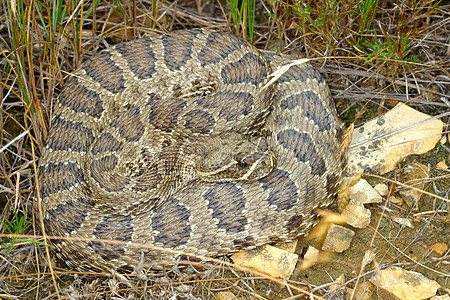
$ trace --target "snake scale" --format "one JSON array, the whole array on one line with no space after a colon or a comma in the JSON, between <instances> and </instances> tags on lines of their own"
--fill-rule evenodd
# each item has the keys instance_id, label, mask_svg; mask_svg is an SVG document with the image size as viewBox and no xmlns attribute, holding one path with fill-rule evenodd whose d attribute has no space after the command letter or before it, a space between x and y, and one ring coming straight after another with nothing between
<instances>
[{"instance_id":1,"label":"snake scale","mask_svg":"<svg viewBox=\"0 0 450 300\"><path fill-rule=\"evenodd\" d=\"M294 239L307 233L316 222L318 209L328 206L337 194L346 165L343 126L337 115L328 86L316 70L306 63L291 66L272 84L268 84L272 72L292 62L293 57L259 50L242 39L231 34L214 30L194 29L154 35L115 45L98 53L67 78L55 105L48 137L39 162L35 210L42 213L41 221L48 236L63 237L50 240L58 255L70 266L79 270L93 269L130 271L137 266L151 267L180 257L178 251L192 255L215 256L268 243L277 243Z\"/></svg>"}]
</instances>

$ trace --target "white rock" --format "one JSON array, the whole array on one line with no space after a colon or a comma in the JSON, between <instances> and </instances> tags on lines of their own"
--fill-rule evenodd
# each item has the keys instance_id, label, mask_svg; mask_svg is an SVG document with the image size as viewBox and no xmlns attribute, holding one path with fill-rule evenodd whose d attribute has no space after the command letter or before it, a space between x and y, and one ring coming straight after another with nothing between
<instances>
[{"instance_id":1,"label":"white rock","mask_svg":"<svg viewBox=\"0 0 450 300\"><path fill-rule=\"evenodd\" d=\"M437 282L426 278L421 274L416 272L404 270L398 267L391 267L379 271L373 280L377 286L385 292L398 298L404 300L418 300L430 298L435 295L440 286ZM386 296L380 298L387 298Z\"/></svg>"},{"instance_id":2,"label":"white rock","mask_svg":"<svg viewBox=\"0 0 450 300\"><path fill-rule=\"evenodd\" d=\"M364 206L364 205L354 200L350 200L349 202L342 213L343 216L347 218L347 223L353 227L358 228L365 228L370 224L371 212L367 209Z\"/></svg>"},{"instance_id":3,"label":"white rock","mask_svg":"<svg viewBox=\"0 0 450 300\"><path fill-rule=\"evenodd\" d=\"M381 203L382 201L382 197L366 180L362 179L357 182L357 183L350 187L350 198L351 200L355 200L363 204L376 203Z\"/></svg>"},{"instance_id":4,"label":"white rock","mask_svg":"<svg viewBox=\"0 0 450 300\"><path fill-rule=\"evenodd\" d=\"M402 103L400 103L387 113L376 118L366 123L362 126L354 130L349 156L349 170L354 173L363 173L363 172L384 174L394 169L397 163L407 156L413 154L423 154L434 148L436 144L441 138L441 134L443 130L443 122L438 119L431 119L432 117L422 113Z\"/></svg>"},{"instance_id":5,"label":"white rock","mask_svg":"<svg viewBox=\"0 0 450 300\"><path fill-rule=\"evenodd\" d=\"M383 183L379 183L374 186L374 189L382 196L386 196L388 194L389 190L388 186L387 185Z\"/></svg>"}]
</instances>

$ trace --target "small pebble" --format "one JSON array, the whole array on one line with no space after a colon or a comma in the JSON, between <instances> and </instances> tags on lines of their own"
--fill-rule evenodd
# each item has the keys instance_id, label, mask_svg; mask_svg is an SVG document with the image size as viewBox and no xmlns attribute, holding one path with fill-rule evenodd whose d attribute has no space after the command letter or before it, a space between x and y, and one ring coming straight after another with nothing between
<instances>
[{"instance_id":1,"label":"small pebble","mask_svg":"<svg viewBox=\"0 0 450 300\"><path fill-rule=\"evenodd\" d=\"M368 209L364 207L364 205L354 200L350 200L350 201L342 213L343 216L347 218L347 224L351 225L352 227L359 228L366 228L370 223L371 217L371 213Z\"/></svg>"},{"instance_id":2,"label":"small pebble","mask_svg":"<svg viewBox=\"0 0 450 300\"><path fill-rule=\"evenodd\" d=\"M436 168L440 170L444 170L449 168L445 161L446 160L442 160L442 161L437 164L436 163Z\"/></svg>"},{"instance_id":3,"label":"small pebble","mask_svg":"<svg viewBox=\"0 0 450 300\"><path fill-rule=\"evenodd\" d=\"M352 199L357 201L363 204L376 203L380 203L382 202L382 198L378 192L364 179L361 179L354 185L350 187L350 199Z\"/></svg>"},{"instance_id":4,"label":"small pebble","mask_svg":"<svg viewBox=\"0 0 450 300\"><path fill-rule=\"evenodd\" d=\"M448 248L449 248L447 244L443 243L437 243L432 246L431 247L430 249L434 251L434 252L440 256L444 255L447 252Z\"/></svg>"},{"instance_id":5,"label":"small pebble","mask_svg":"<svg viewBox=\"0 0 450 300\"><path fill-rule=\"evenodd\" d=\"M386 196L388 194L389 190L387 185L383 183L379 183L374 186L374 189L382 196Z\"/></svg>"},{"instance_id":6,"label":"small pebble","mask_svg":"<svg viewBox=\"0 0 450 300\"><path fill-rule=\"evenodd\" d=\"M398 217L394 216L393 218L392 216L392 220L397 223L401 225L406 226L410 228L414 228L410 220L406 218Z\"/></svg>"},{"instance_id":7,"label":"small pebble","mask_svg":"<svg viewBox=\"0 0 450 300\"><path fill-rule=\"evenodd\" d=\"M403 203L403 199L398 197L392 196L389 199L389 201L393 203L398 205L402 205Z\"/></svg>"},{"instance_id":8,"label":"small pebble","mask_svg":"<svg viewBox=\"0 0 450 300\"><path fill-rule=\"evenodd\" d=\"M225 291L227 292L220 292L216 294L217 299L220 300L235 300L237 299L235 295L231 292Z\"/></svg>"},{"instance_id":9,"label":"small pebble","mask_svg":"<svg viewBox=\"0 0 450 300\"><path fill-rule=\"evenodd\" d=\"M311 259L315 257L317 254L318 256L319 250L312 246L309 246L304 256L305 261L307 259Z\"/></svg>"}]
</instances>

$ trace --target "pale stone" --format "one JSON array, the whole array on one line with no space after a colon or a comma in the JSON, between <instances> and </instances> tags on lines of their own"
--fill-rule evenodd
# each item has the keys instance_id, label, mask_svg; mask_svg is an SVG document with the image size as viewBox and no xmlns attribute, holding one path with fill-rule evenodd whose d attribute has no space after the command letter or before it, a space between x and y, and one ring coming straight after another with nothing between
<instances>
[{"instance_id":1,"label":"pale stone","mask_svg":"<svg viewBox=\"0 0 450 300\"><path fill-rule=\"evenodd\" d=\"M448 169L448 166L445 161L446 160L442 160L442 161L437 164L436 163L436 168L440 170L443 170Z\"/></svg>"},{"instance_id":2,"label":"pale stone","mask_svg":"<svg viewBox=\"0 0 450 300\"><path fill-rule=\"evenodd\" d=\"M235 300L237 299L235 295L231 292L225 291L227 292L220 292L216 294L217 300Z\"/></svg>"},{"instance_id":3,"label":"pale stone","mask_svg":"<svg viewBox=\"0 0 450 300\"><path fill-rule=\"evenodd\" d=\"M447 294L440 296L435 296L429 299L432 300L450 300L450 296Z\"/></svg>"},{"instance_id":4,"label":"pale stone","mask_svg":"<svg viewBox=\"0 0 450 300\"><path fill-rule=\"evenodd\" d=\"M393 203L398 205L402 205L403 204L403 200L404 199L400 198L394 196L390 196L389 199L389 201Z\"/></svg>"},{"instance_id":5,"label":"pale stone","mask_svg":"<svg viewBox=\"0 0 450 300\"><path fill-rule=\"evenodd\" d=\"M362 176L362 174L358 174L350 177L344 177L342 183L342 185L351 186L355 185L357 182L361 180Z\"/></svg>"},{"instance_id":6,"label":"pale stone","mask_svg":"<svg viewBox=\"0 0 450 300\"><path fill-rule=\"evenodd\" d=\"M322 243L324 240L328 232L331 223L332 224L346 224L347 220L347 219L340 214L327 210L328 211L321 211L320 214L321 217L318 224L314 227L313 228L308 235L308 239L312 240L316 240L318 243Z\"/></svg>"},{"instance_id":7,"label":"pale stone","mask_svg":"<svg viewBox=\"0 0 450 300\"><path fill-rule=\"evenodd\" d=\"M312 259L319 254L319 250L312 246L309 246L304 256L305 261L307 259Z\"/></svg>"},{"instance_id":8,"label":"pale stone","mask_svg":"<svg viewBox=\"0 0 450 300\"><path fill-rule=\"evenodd\" d=\"M230 257L236 265L243 267L247 267L268 275L272 277L275 277L283 279L288 279L293 272L298 259L298 255L269 245L265 245L252 250L250 250L237 252Z\"/></svg>"},{"instance_id":9,"label":"pale stone","mask_svg":"<svg viewBox=\"0 0 450 300\"><path fill-rule=\"evenodd\" d=\"M350 201L342 213L343 216L347 218L347 224L351 225L352 227L359 228L366 228L370 223L371 216L371 212L367 209L364 206L364 205L354 200L350 200Z\"/></svg>"},{"instance_id":10,"label":"pale stone","mask_svg":"<svg viewBox=\"0 0 450 300\"><path fill-rule=\"evenodd\" d=\"M349 248L352 240L355 233L351 230L339 225L331 224L326 237L322 246L322 250L336 252L340 253L344 251Z\"/></svg>"},{"instance_id":11,"label":"pale stone","mask_svg":"<svg viewBox=\"0 0 450 300\"><path fill-rule=\"evenodd\" d=\"M346 282L345 275L346 274L341 274L340 276L335 279L333 284L331 284L328 288L329 290L333 290L340 287L342 285Z\"/></svg>"},{"instance_id":12,"label":"pale stone","mask_svg":"<svg viewBox=\"0 0 450 300\"><path fill-rule=\"evenodd\" d=\"M398 217L394 216L393 215L392 220L395 222L401 225L406 226L410 228L414 228L410 220L406 218Z\"/></svg>"},{"instance_id":13,"label":"pale stone","mask_svg":"<svg viewBox=\"0 0 450 300\"><path fill-rule=\"evenodd\" d=\"M391 267L379 271L376 276L372 279L376 285L390 296L391 295L404 300L418 300L430 298L435 295L440 286L437 282L426 278L421 274L416 272L404 270L398 267ZM383 299L388 297L384 296Z\"/></svg>"},{"instance_id":14,"label":"pale stone","mask_svg":"<svg viewBox=\"0 0 450 300\"><path fill-rule=\"evenodd\" d=\"M350 187L350 199L355 200L363 204L376 203L380 203L382 202L382 198L380 194L364 179L360 179L357 183Z\"/></svg>"},{"instance_id":15,"label":"pale stone","mask_svg":"<svg viewBox=\"0 0 450 300\"><path fill-rule=\"evenodd\" d=\"M354 298L352 299L365 300L375 300L379 299L374 291L376 290L376 288L370 281L359 284L357 287L356 292L354 292ZM354 289L348 288L347 289L347 294L348 296L352 295ZM349 299L349 297L348 298L345 299Z\"/></svg>"},{"instance_id":16,"label":"pale stone","mask_svg":"<svg viewBox=\"0 0 450 300\"><path fill-rule=\"evenodd\" d=\"M342 299L345 299L346 293L346 288L343 284L346 282L344 273L343 275L342 273L339 277L334 280L334 283L329 286L328 289L330 291L330 295L332 298L333 299L340 299L341 295L343 297Z\"/></svg>"},{"instance_id":17,"label":"pale stone","mask_svg":"<svg viewBox=\"0 0 450 300\"><path fill-rule=\"evenodd\" d=\"M389 189L387 185L383 183L379 183L381 184L376 184L374 187L375 190L382 196L387 196L387 195L389 191Z\"/></svg>"},{"instance_id":18,"label":"pale stone","mask_svg":"<svg viewBox=\"0 0 450 300\"><path fill-rule=\"evenodd\" d=\"M353 134L352 141L351 150L349 154L349 170L353 173L371 173L384 174L394 169L397 163L407 156L413 154L423 154L434 148L436 144L441 138L441 134L443 130L443 122L438 119L434 119L430 116L420 112L402 103L400 103L385 114L374 119L355 129Z\"/></svg>"},{"instance_id":19,"label":"pale stone","mask_svg":"<svg viewBox=\"0 0 450 300\"><path fill-rule=\"evenodd\" d=\"M291 242L286 242L279 245L276 245L277 248L293 253L295 253L296 248L297 246L298 240L295 240Z\"/></svg>"}]
</instances>

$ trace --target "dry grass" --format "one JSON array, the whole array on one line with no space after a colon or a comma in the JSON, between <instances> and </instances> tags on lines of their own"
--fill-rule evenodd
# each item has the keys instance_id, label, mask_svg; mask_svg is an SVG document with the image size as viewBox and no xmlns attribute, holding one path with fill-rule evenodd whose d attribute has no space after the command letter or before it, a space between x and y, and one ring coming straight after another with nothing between
<instances>
[{"instance_id":1,"label":"dry grass","mask_svg":"<svg viewBox=\"0 0 450 300\"><path fill-rule=\"evenodd\" d=\"M432 168L426 197L431 203L424 212L389 203L371 208L377 227L373 228L360 252L352 252L350 260L342 256L335 257L336 264L315 266L304 273L297 273L289 288L283 289L263 278L218 264L194 265L182 270L175 267L161 272L150 271L127 278L119 276L109 278L105 274L79 273L71 271L48 255L33 217L32 196L37 161L46 136L53 102L62 85L64 76L97 51L117 42L134 38L155 30L163 32L181 28L202 27L229 29L248 39L251 35L248 12L231 14L229 1L120 1L104 2L40 1L2 0L0 10L1 90L0 137L0 178L1 235L0 262L0 298L19 299L87 298L92 299L213 299L219 291L227 290L244 299L293 299L304 290L313 290L315 295L327 296L327 284L339 271L338 264L353 270L345 284L350 287L363 286L375 270L374 264L364 264L363 253L376 247L376 261L383 266L395 264L422 272L439 281L442 286L449 287L449 252L437 259L428 249L434 240L448 242L448 218L449 170L435 170L434 165L443 159L449 161L450 151L448 142L439 145L429 154L410 158L395 171L374 181L390 183L392 195L402 188L395 180L402 181L401 168L412 161L421 161ZM299 1L257 0L255 7L253 41L256 47L300 54L311 57L327 78L340 113L346 122L359 124L390 109L398 102L404 102L421 111L440 117L448 126L450 102L450 29L449 6L442 6L436 1L401 1L395 4L385 1L324 0L307 2ZM389 215L401 215L413 219L417 225L415 231L392 225ZM330 273L330 278L314 278L320 273ZM418 244L427 251L417 252Z\"/></svg>"}]
</instances>

